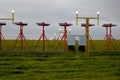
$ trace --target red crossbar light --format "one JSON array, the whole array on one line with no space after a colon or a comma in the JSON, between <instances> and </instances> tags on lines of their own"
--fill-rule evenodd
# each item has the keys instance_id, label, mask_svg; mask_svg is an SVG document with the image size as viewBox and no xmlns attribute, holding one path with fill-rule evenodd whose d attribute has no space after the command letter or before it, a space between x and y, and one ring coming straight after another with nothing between
<instances>
[{"instance_id":1,"label":"red crossbar light","mask_svg":"<svg viewBox=\"0 0 120 80\"><path fill-rule=\"evenodd\" d=\"M65 22L66 23L59 23L60 26L72 26L72 24L69 24Z\"/></svg>"},{"instance_id":2,"label":"red crossbar light","mask_svg":"<svg viewBox=\"0 0 120 80\"><path fill-rule=\"evenodd\" d=\"M50 24L43 22L41 23L35 23L39 26L49 26Z\"/></svg>"},{"instance_id":3,"label":"red crossbar light","mask_svg":"<svg viewBox=\"0 0 120 80\"><path fill-rule=\"evenodd\" d=\"M27 23L20 22L16 22L13 24L18 25L27 26Z\"/></svg>"},{"instance_id":4,"label":"red crossbar light","mask_svg":"<svg viewBox=\"0 0 120 80\"><path fill-rule=\"evenodd\" d=\"M0 25L6 25L6 23L0 22Z\"/></svg>"},{"instance_id":5,"label":"red crossbar light","mask_svg":"<svg viewBox=\"0 0 120 80\"><path fill-rule=\"evenodd\" d=\"M110 23L108 24L104 24L103 27L109 27L118 26L115 24Z\"/></svg>"}]
</instances>

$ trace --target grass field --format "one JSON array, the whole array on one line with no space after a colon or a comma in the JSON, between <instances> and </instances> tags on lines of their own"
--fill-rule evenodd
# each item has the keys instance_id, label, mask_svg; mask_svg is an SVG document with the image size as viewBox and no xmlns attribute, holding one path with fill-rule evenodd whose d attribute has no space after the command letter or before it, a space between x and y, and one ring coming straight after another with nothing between
<instances>
[{"instance_id":1,"label":"grass field","mask_svg":"<svg viewBox=\"0 0 120 80\"><path fill-rule=\"evenodd\" d=\"M108 45L108 51L113 52L120 52L120 40L110 40L113 42L108 42L111 44L106 44L106 41L102 40L92 40L94 41L89 41L89 47L90 51L94 51L92 52L96 51L97 52L102 51L106 52L106 45ZM57 40L52 40L48 41L45 41L45 47L44 45L45 49L45 50L50 51L55 50L56 46L57 46L59 41ZM2 50L10 50L13 46L15 44L15 40L8 40L4 41L3 39L2 44ZM35 46L36 44L36 40L27 40L28 43L30 47L30 49L28 47L25 43L25 41L23 41L23 50L32 50ZM14 48L12 49L18 51L20 50L20 41L18 41L18 42ZM42 41L40 41L38 45L37 45L35 50L42 50ZM64 42L63 40L57 50L64 50ZM76 41L75 46L77 52L79 45L78 47L78 43L80 42Z\"/></svg>"},{"instance_id":2,"label":"grass field","mask_svg":"<svg viewBox=\"0 0 120 80\"><path fill-rule=\"evenodd\" d=\"M43 51L38 51L39 50L40 50L41 46L38 46L36 50L36 51L32 52L33 51L19 51L19 45L18 43L14 49L18 51L1 51L0 54L0 80L120 80L120 53L118 52L90 52L90 56L91 57L87 58L83 55L85 54L77 51L73 52L66 51L68 52L58 51L47 51L43 52ZM35 41L29 41L31 48L34 46ZM13 43L13 41L9 41L9 47L12 47ZM57 42L55 41L54 40L52 47L55 47ZM51 49L49 48L47 48L48 46L46 43L46 48L49 50ZM27 49L26 45L23 49ZM61 51L62 49L63 49L61 45L60 48ZM100 42L99 40L98 42ZM3 49L5 49L4 47ZM119 42L118 43L119 45Z\"/></svg>"},{"instance_id":3,"label":"grass field","mask_svg":"<svg viewBox=\"0 0 120 80\"><path fill-rule=\"evenodd\" d=\"M88 58L84 57L84 53L76 52L1 52L0 55L0 80L120 80L120 53L90 53L90 57Z\"/></svg>"}]
</instances>

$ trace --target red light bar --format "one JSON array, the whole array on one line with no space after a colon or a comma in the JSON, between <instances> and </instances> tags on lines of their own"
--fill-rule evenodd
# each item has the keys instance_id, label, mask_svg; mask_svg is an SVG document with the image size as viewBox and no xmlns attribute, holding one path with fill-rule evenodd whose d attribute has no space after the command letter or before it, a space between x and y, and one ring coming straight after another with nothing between
<instances>
[{"instance_id":1,"label":"red light bar","mask_svg":"<svg viewBox=\"0 0 120 80\"><path fill-rule=\"evenodd\" d=\"M17 22L13 23L16 25L28 26L27 25L27 23Z\"/></svg>"},{"instance_id":2,"label":"red light bar","mask_svg":"<svg viewBox=\"0 0 120 80\"><path fill-rule=\"evenodd\" d=\"M72 26L72 24L69 24L65 22L66 23L59 23L60 26Z\"/></svg>"},{"instance_id":3,"label":"red light bar","mask_svg":"<svg viewBox=\"0 0 120 80\"><path fill-rule=\"evenodd\" d=\"M112 23L108 24L104 24L103 27L109 27L118 26L115 24L110 24Z\"/></svg>"},{"instance_id":4,"label":"red light bar","mask_svg":"<svg viewBox=\"0 0 120 80\"><path fill-rule=\"evenodd\" d=\"M35 23L39 26L47 26L51 25L43 22L41 23Z\"/></svg>"},{"instance_id":5,"label":"red light bar","mask_svg":"<svg viewBox=\"0 0 120 80\"><path fill-rule=\"evenodd\" d=\"M0 25L6 25L6 23L4 23L0 22Z\"/></svg>"}]
</instances>

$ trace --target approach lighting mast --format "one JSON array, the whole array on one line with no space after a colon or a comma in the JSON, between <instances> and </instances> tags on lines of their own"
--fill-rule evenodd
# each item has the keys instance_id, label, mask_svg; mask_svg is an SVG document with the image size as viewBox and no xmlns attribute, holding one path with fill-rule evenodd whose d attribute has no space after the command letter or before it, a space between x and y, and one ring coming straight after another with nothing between
<instances>
[{"instance_id":1,"label":"approach lighting mast","mask_svg":"<svg viewBox=\"0 0 120 80\"><path fill-rule=\"evenodd\" d=\"M37 40L35 47L34 48L35 50L40 40L42 40L42 49L44 52L45 48L45 40L47 40L48 41L48 40L45 34L45 28L44 30L45 26L49 26L50 24L43 22L39 23L35 23L39 26L42 26L42 33L38 41ZM48 45L51 47L49 43L49 41L48 43Z\"/></svg>"},{"instance_id":2,"label":"approach lighting mast","mask_svg":"<svg viewBox=\"0 0 120 80\"><path fill-rule=\"evenodd\" d=\"M0 22L0 50L2 50L2 41L4 40L5 41L4 37L2 33L2 26L6 25L6 23ZM8 48L7 44L5 42L5 46Z\"/></svg>"},{"instance_id":3,"label":"approach lighting mast","mask_svg":"<svg viewBox=\"0 0 120 80\"><path fill-rule=\"evenodd\" d=\"M63 23L59 23L59 25L64 27L64 31L63 35L56 48L56 51L60 45L62 41L63 39L64 41L64 51L68 50L67 49L67 40L66 42L67 38L67 28L68 26L72 26L72 24L68 24L67 22Z\"/></svg>"},{"instance_id":4,"label":"approach lighting mast","mask_svg":"<svg viewBox=\"0 0 120 80\"><path fill-rule=\"evenodd\" d=\"M30 47L23 33L23 26L27 26L27 23L20 22L16 22L13 24L20 26L20 31L19 35L18 35L16 40L12 48L12 50L13 50L19 40L20 40L20 50L23 50L23 40L24 40L28 48L30 49Z\"/></svg>"},{"instance_id":5,"label":"approach lighting mast","mask_svg":"<svg viewBox=\"0 0 120 80\"><path fill-rule=\"evenodd\" d=\"M92 39L90 35L90 32L89 35L89 42L91 46L95 51L96 49L95 44ZM85 27L86 29L86 25L87 24L83 23L82 22L81 27ZM89 27L95 26L95 24L89 24Z\"/></svg>"},{"instance_id":6,"label":"approach lighting mast","mask_svg":"<svg viewBox=\"0 0 120 80\"><path fill-rule=\"evenodd\" d=\"M103 48L104 45L106 45L106 50L107 52L111 50L110 48L113 47L113 49L117 52L118 47L116 43L115 44L114 39L112 35L112 27L116 26L118 25L110 23L108 24L103 24L102 28L103 27L106 28L106 34L104 38L105 41L103 42L100 48L100 49Z\"/></svg>"},{"instance_id":7,"label":"approach lighting mast","mask_svg":"<svg viewBox=\"0 0 120 80\"><path fill-rule=\"evenodd\" d=\"M76 25L78 25L78 19L85 19L86 21L85 33L86 35L86 47L85 52L86 50L85 55L85 56L89 57L89 20L92 19L97 19L97 25L99 25L99 14L101 13L97 12L97 16L95 17L83 17L78 15L79 13L80 12L76 11Z\"/></svg>"}]
</instances>

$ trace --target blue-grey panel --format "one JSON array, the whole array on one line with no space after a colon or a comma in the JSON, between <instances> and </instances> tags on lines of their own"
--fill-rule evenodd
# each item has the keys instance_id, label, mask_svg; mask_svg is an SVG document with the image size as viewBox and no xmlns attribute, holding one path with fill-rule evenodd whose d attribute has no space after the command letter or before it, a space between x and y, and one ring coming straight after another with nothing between
<instances>
[{"instance_id":1,"label":"blue-grey panel","mask_svg":"<svg viewBox=\"0 0 120 80\"><path fill-rule=\"evenodd\" d=\"M69 45L75 45L75 36L73 35L69 35L67 36L68 44Z\"/></svg>"},{"instance_id":2,"label":"blue-grey panel","mask_svg":"<svg viewBox=\"0 0 120 80\"><path fill-rule=\"evenodd\" d=\"M79 38L79 45L86 45L86 39L85 35L80 35Z\"/></svg>"}]
</instances>

